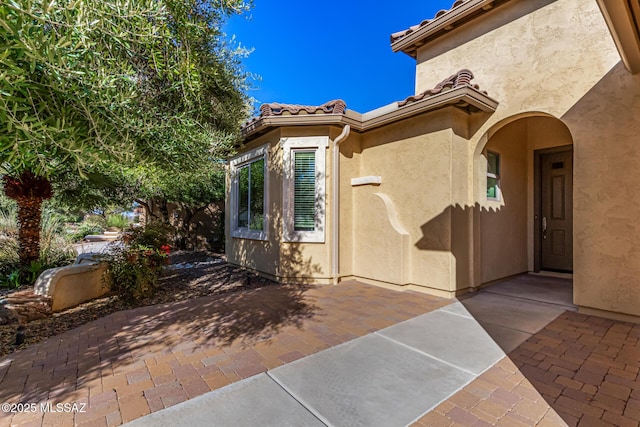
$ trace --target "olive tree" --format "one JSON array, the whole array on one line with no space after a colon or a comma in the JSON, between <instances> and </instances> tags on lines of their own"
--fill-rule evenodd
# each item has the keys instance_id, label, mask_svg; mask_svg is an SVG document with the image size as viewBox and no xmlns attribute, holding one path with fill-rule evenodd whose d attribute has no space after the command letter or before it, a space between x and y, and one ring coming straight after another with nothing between
<instances>
[{"instance_id":1,"label":"olive tree","mask_svg":"<svg viewBox=\"0 0 640 427\"><path fill-rule=\"evenodd\" d=\"M40 204L52 195L52 185L65 186L60 181L71 176L85 179L110 173L121 167L134 167L141 163L160 166L166 173L184 170L220 149L226 150L245 113L244 79L235 51L225 44L220 31L221 22L231 14L243 12L249 6L240 0L6 0L0 4L0 168L6 195L18 202L20 260L27 265L39 256Z\"/></svg>"}]
</instances>

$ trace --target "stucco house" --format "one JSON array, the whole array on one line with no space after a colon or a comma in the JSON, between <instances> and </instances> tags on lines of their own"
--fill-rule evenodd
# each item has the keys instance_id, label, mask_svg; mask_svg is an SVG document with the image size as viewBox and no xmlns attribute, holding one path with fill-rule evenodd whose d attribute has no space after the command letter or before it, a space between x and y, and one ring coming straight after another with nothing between
<instances>
[{"instance_id":1,"label":"stucco house","mask_svg":"<svg viewBox=\"0 0 640 427\"><path fill-rule=\"evenodd\" d=\"M525 272L553 271L573 274L575 304L585 312L636 321L640 319L640 80L639 2L629 0L457 0L451 8L404 31L391 35L391 48L416 59L415 95L364 114L349 110L340 99L318 106L267 104L243 129L244 143L229 165L226 229L227 260L283 281L331 284L350 278L392 288L417 290L451 298L500 279Z\"/></svg>"}]
</instances>

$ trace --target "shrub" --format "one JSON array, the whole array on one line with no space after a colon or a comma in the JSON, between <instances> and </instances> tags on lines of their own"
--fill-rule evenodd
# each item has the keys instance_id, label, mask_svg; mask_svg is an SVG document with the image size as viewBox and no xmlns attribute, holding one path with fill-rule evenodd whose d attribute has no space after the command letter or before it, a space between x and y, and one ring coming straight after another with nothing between
<instances>
[{"instance_id":1,"label":"shrub","mask_svg":"<svg viewBox=\"0 0 640 427\"><path fill-rule=\"evenodd\" d=\"M74 261L77 255L76 251L73 247L65 238L63 232L64 228L64 224L61 217L57 215L45 212L42 219L40 241L40 258L39 260L42 265L42 270L57 267L68 265Z\"/></svg>"},{"instance_id":2,"label":"shrub","mask_svg":"<svg viewBox=\"0 0 640 427\"><path fill-rule=\"evenodd\" d=\"M86 222L91 224L95 224L103 228L103 229L106 228L106 220L103 216L96 214L88 214L90 215L86 215L83 222Z\"/></svg>"},{"instance_id":3,"label":"shrub","mask_svg":"<svg viewBox=\"0 0 640 427\"><path fill-rule=\"evenodd\" d=\"M131 246L145 246L159 249L166 244L175 231L171 226L159 223L151 223L143 227L137 227L129 229L123 236L123 241Z\"/></svg>"},{"instance_id":4,"label":"shrub","mask_svg":"<svg viewBox=\"0 0 640 427\"><path fill-rule=\"evenodd\" d=\"M145 227L131 229L124 233L121 239L122 244L112 247L105 259L109 264L105 278L111 289L128 302L135 302L151 296L155 291L158 279L168 257L168 240L172 231L171 227L159 224L150 224Z\"/></svg>"},{"instance_id":5,"label":"shrub","mask_svg":"<svg viewBox=\"0 0 640 427\"><path fill-rule=\"evenodd\" d=\"M0 285L6 286L11 283L15 288L15 282L18 278L18 287L19 285L19 277L10 280L9 276L12 274L19 274L19 267L18 244L17 239L13 236L9 237L5 236L0 236ZM17 273L13 273L17 271Z\"/></svg>"},{"instance_id":6,"label":"shrub","mask_svg":"<svg viewBox=\"0 0 640 427\"><path fill-rule=\"evenodd\" d=\"M121 229L124 229L129 226L129 219L123 215L117 214L113 214L115 215L109 215L106 220L106 226L109 227L113 227Z\"/></svg>"},{"instance_id":7,"label":"shrub","mask_svg":"<svg viewBox=\"0 0 640 427\"><path fill-rule=\"evenodd\" d=\"M15 287L33 284L42 271L51 268L63 266L72 263L76 256L75 250L65 239L61 233L63 224L60 218L53 213L45 210L42 215L40 241L40 257L38 261L33 262L28 266L21 266L19 262L18 249L18 230L15 211L0 212L0 285Z\"/></svg>"},{"instance_id":8,"label":"shrub","mask_svg":"<svg viewBox=\"0 0 640 427\"><path fill-rule=\"evenodd\" d=\"M72 242L77 242L82 240L85 236L93 234L102 234L104 230L103 226L97 223L86 220L81 223L77 225L73 228L67 231L67 235L68 239Z\"/></svg>"}]
</instances>

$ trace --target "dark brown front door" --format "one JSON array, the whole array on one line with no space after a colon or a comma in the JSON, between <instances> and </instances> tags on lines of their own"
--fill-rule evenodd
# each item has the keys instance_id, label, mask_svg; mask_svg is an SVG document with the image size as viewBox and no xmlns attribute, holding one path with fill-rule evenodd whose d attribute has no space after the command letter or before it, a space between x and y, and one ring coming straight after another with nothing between
<instances>
[{"instance_id":1,"label":"dark brown front door","mask_svg":"<svg viewBox=\"0 0 640 427\"><path fill-rule=\"evenodd\" d=\"M573 151L565 151L542 155L540 163L541 171L541 235L540 239L541 245L541 269L546 270L565 271L569 272L573 270L573 260L572 234L573 226L572 191L573 185L572 165Z\"/></svg>"}]
</instances>

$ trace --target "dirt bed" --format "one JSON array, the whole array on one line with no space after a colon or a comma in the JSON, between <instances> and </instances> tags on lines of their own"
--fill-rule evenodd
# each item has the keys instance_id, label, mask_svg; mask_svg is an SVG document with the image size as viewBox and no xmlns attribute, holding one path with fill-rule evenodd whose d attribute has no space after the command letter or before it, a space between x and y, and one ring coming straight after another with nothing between
<instances>
[{"instance_id":1,"label":"dirt bed","mask_svg":"<svg viewBox=\"0 0 640 427\"><path fill-rule=\"evenodd\" d=\"M135 305L127 304L114 295L108 295L60 312L55 313L49 318L31 321L24 325L25 342L19 346L15 345L17 325L0 325L0 356L8 354L25 347L115 312L138 307L178 301L205 296L238 291L276 284L276 282L257 276L245 270L227 263L220 255L208 252L190 252L182 251L170 254L170 262L159 281L158 289L154 296ZM3 294L16 291L0 288L0 299ZM29 290L29 287L24 287L19 290Z\"/></svg>"}]
</instances>

